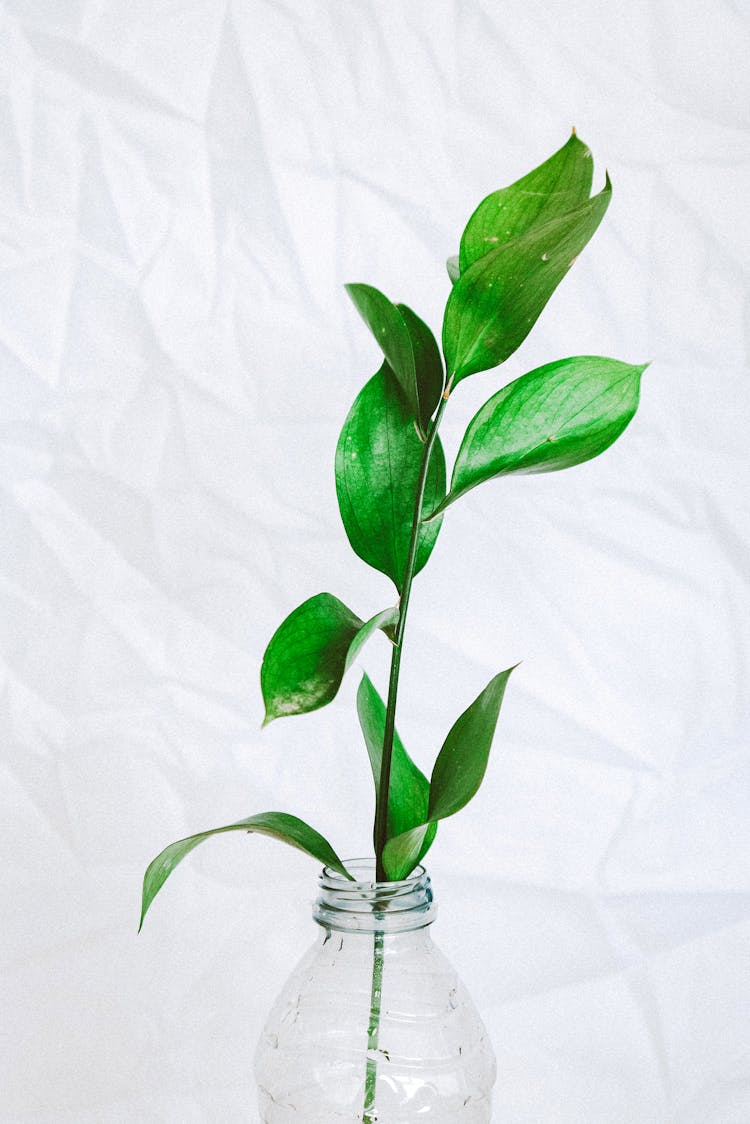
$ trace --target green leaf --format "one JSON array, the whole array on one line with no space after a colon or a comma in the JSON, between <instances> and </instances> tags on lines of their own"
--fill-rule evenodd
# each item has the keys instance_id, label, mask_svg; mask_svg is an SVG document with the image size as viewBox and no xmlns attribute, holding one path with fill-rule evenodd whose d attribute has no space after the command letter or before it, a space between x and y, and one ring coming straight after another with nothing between
<instances>
[{"instance_id":1,"label":"green leaf","mask_svg":"<svg viewBox=\"0 0 750 1124\"><path fill-rule=\"evenodd\" d=\"M364 625L363 621L330 593L320 593L310 598L294 610L277 629L266 648L261 669L261 687L265 705L264 725L281 716L310 712L329 703L336 695L344 674L346 658L350 646Z\"/></svg>"},{"instance_id":2,"label":"green leaf","mask_svg":"<svg viewBox=\"0 0 750 1124\"><path fill-rule=\"evenodd\" d=\"M365 623L337 598L328 593L320 593L305 601L285 619L274 634L266 649L261 670L261 687L265 705L264 726L279 717L310 712L329 703L337 693L344 675L367 639L378 629L386 630L398 620L397 609L386 609Z\"/></svg>"},{"instance_id":3,"label":"green leaf","mask_svg":"<svg viewBox=\"0 0 750 1124\"><path fill-rule=\"evenodd\" d=\"M381 629L393 644L395 640L395 627L398 623L399 615L399 610L397 606L393 606L378 613L362 626L353 639L347 652L345 663L345 671L349 670L364 645L373 633Z\"/></svg>"},{"instance_id":4,"label":"green leaf","mask_svg":"<svg viewBox=\"0 0 750 1124\"><path fill-rule=\"evenodd\" d=\"M447 302L443 327L443 345L448 371L455 384L471 374L496 366L513 354L527 336L554 291L598 227L610 201L611 184L607 176L605 187L600 193L570 212L533 226L524 233L474 261L453 287Z\"/></svg>"},{"instance_id":5,"label":"green leaf","mask_svg":"<svg viewBox=\"0 0 750 1124\"><path fill-rule=\"evenodd\" d=\"M498 717L508 679L514 667L497 674L464 713L457 719L446 738L434 766L431 778L428 818L432 821L447 818L462 809L477 792L485 773Z\"/></svg>"},{"instance_id":6,"label":"green leaf","mask_svg":"<svg viewBox=\"0 0 750 1124\"><path fill-rule=\"evenodd\" d=\"M478 790L485 773L500 708L509 676L515 668L511 668L496 675L478 697L453 725L436 760L431 777L428 811L424 824L416 826L389 840L384 851L384 860L389 868L399 868L418 843L422 832L430 825L455 814L469 802Z\"/></svg>"},{"instance_id":7,"label":"green leaf","mask_svg":"<svg viewBox=\"0 0 750 1124\"><path fill-rule=\"evenodd\" d=\"M401 314L407 326L410 336L414 359L416 382L419 400L419 412L418 417L423 433L427 430L430 420L439 402L444 387L444 371L439 347L429 327L405 304L397 304L397 308Z\"/></svg>"},{"instance_id":8,"label":"green leaf","mask_svg":"<svg viewBox=\"0 0 750 1124\"><path fill-rule=\"evenodd\" d=\"M277 812L266 812L248 818L233 824L199 833L173 843L164 849L149 865L144 876L141 917L139 931L149 907L171 873L187 854L209 837L232 831L256 832L276 838L306 853L351 880L351 876L327 840L305 822L293 815Z\"/></svg>"},{"instance_id":9,"label":"green leaf","mask_svg":"<svg viewBox=\"0 0 750 1124\"><path fill-rule=\"evenodd\" d=\"M503 388L484 404L468 426L455 463L450 492L438 509L438 513L479 483L498 476L556 471L579 464L600 454L618 438L632 419L638 406L641 376L647 365L635 366L604 357L580 356L553 362L520 377Z\"/></svg>"},{"instance_id":10,"label":"green leaf","mask_svg":"<svg viewBox=\"0 0 750 1124\"><path fill-rule=\"evenodd\" d=\"M475 261L496 247L524 234L532 227L573 210L588 200L591 191L593 164L590 149L573 133L567 143L542 164L511 185L492 193L481 202L472 215L462 236L459 260L460 272L464 272Z\"/></svg>"},{"instance_id":11,"label":"green leaf","mask_svg":"<svg viewBox=\"0 0 750 1124\"><path fill-rule=\"evenodd\" d=\"M418 422L423 434L438 403L443 385L443 372L439 349L428 327L405 305L395 305L376 288L363 284L350 284L344 287L379 345L404 394L412 415Z\"/></svg>"},{"instance_id":12,"label":"green leaf","mask_svg":"<svg viewBox=\"0 0 750 1124\"><path fill-rule=\"evenodd\" d=\"M407 752L397 733L394 734L389 791L387 826L388 838L401 834L424 822L427 817L429 800L429 782ZM377 799L379 788L385 727L386 707L366 673L362 678L357 697L358 714L370 760ZM405 879L426 853L433 841L438 827L432 823L411 850L405 850L398 864L386 864L387 879L396 880Z\"/></svg>"},{"instance_id":13,"label":"green leaf","mask_svg":"<svg viewBox=\"0 0 750 1124\"><path fill-rule=\"evenodd\" d=\"M356 399L343 426L336 453L336 484L340 513L352 548L368 564L390 577L400 592L406 566L423 446L388 365L384 364L380 371L367 383ZM441 443L436 439L427 476L424 504L426 510L432 511L445 496L445 462ZM440 524L435 521L423 527L417 553L415 574L426 564L436 539Z\"/></svg>"}]
</instances>

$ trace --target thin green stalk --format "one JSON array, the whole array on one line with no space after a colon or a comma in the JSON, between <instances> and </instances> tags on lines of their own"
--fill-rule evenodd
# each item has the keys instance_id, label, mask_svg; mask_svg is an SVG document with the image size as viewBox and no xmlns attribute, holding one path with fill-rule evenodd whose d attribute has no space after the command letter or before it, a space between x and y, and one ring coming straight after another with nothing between
<instances>
[{"instance_id":1,"label":"thin green stalk","mask_svg":"<svg viewBox=\"0 0 750 1124\"><path fill-rule=\"evenodd\" d=\"M438 430L450 391L450 380L447 389L442 397L436 414L429 427L423 451L416 493L410 542L399 604L399 617L391 661L381 769L375 820L374 834L376 865L376 880L386 881L386 873L383 862L383 853L387 840L387 816L399 675L406 619L418 548L425 488L430 460Z\"/></svg>"},{"instance_id":2,"label":"thin green stalk","mask_svg":"<svg viewBox=\"0 0 750 1124\"><path fill-rule=\"evenodd\" d=\"M366 1070L363 1124L372 1124L377 1118L370 1113L375 1106L377 1075L377 1052L379 1041L383 969L384 931L376 931L374 935L373 968L371 991L370 1016L368 1026L368 1053Z\"/></svg>"},{"instance_id":3,"label":"thin green stalk","mask_svg":"<svg viewBox=\"0 0 750 1124\"><path fill-rule=\"evenodd\" d=\"M399 604L399 617L392 654L381 766L374 831L376 859L376 881L386 881L386 874L383 862L383 853L387 840L387 815L399 674L406 619L417 554L424 496L431 455L440 423L450 392L450 381L427 433L418 479L410 541ZM385 934L380 930L374 934L373 963L370 1015L368 1027L368 1054L366 1070L363 1124L372 1124L376 1118L371 1111L375 1106L378 1062L377 1056L380 1028Z\"/></svg>"}]
</instances>

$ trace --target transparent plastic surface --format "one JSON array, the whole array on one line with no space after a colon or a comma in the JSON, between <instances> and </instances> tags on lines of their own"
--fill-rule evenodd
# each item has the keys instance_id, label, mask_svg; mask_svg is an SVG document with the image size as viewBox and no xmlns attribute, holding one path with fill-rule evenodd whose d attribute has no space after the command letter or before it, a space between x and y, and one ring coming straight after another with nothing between
<instances>
[{"instance_id":1,"label":"transparent plastic surface","mask_svg":"<svg viewBox=\"0 0 750 1124\"><path fill-rule=\"evenodd\" d=\"M319 936L285 985L270 1014L256 1051L256 1072L261 1120L266 1124L333 1124L337 1122L393 1124L428 1121L439 1124L487 1124L491 1119L491 1093L495 1078L495 1058L483 1023L454 969L432 941L429 926L435 914L430 882L422 868L402 883L367 882L368 862L363 860L346 864L359 880L354 884L324 870L314 915L321 927Z\"/></svg>"}]
</instances>

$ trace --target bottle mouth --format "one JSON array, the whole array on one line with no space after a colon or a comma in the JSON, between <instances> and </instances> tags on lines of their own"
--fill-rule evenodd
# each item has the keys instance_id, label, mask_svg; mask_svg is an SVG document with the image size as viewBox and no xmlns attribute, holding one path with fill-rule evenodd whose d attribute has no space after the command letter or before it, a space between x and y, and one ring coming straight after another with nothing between
<instances>
[{"instance_id":1,"label":"bottle mouth","mask_svg":"<svg viewBox=\"0 0 750 1124\"><path fill-rule=\"evenodd\" d=\"M313 918L324 927L341 931L378 932L403 932L424 927L434 920L436 911L430 879L424 867L420 865L406 879L390 882L378 882L375 877L375 860L371 858L354 858L343 863L355 880L349 880L326 866L319 876L320 893L313 910Z\"/></svg>"},{"instance_id":2,"label":"bottle mouth","mask_svg":"<svg viewBox=\"0 0 750 1124\"><path fill-rule=\"evenodd\" d=\"M324 867L320 876L320 882L324 880L333 887L345 886L369 889L380 887L387 888L412 886L427 876L425 868L421 864L417 865L412 873L405 879L397 881L388 881L378 882L375 877L376 867L375 859L371 857L347 859L344 863L345 868L352 874L353 879L346 879L336 871L329 867Z\"/></svg>"}]
</instances>

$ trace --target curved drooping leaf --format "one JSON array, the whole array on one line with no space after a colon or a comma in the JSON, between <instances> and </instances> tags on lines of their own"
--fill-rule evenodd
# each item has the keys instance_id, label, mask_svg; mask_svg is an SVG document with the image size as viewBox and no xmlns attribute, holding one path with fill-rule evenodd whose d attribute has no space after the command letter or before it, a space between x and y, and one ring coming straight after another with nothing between
<instances>
[{"instance_id":1,"label":"curved drooping leaf","mask_svg":"<svg viewBox=\"0 0 750 1124\"><path fill-rule=\"evenodd\" d=\"M579 356L550 363L518 378L503 388L484 404L469 424L456 458L449 495L437 511L442 510L479 483L497 476L557 471L579 464L600 454L618 438L632 419L638 406L641 376L647 365L633 366L617 360L593 356Z\"/></svg>"},{"instance_id":2,"label":"curved drooping leaf","mask_svg":"<svg viewBox=\"0 0 750 1124\"><path fill-rule=\"evenodd\" d=\"M438 403L443 385L443 370L439 350L430 330L407 306L393 303L377 289L370 285L354 283L344 287L380 347L404 394L412 415L417 420L423 435Z\"/></svg>"},{"instance_id":3,"label":"curved drooping leaf","mask_svg":"<svg viewBox=\"0 0 750 1124\"><path fill-rule=\"evenodd\" d=\"M428 815L430 784L406 751L397 732L395 732L390 776L387 823L387 838L398 836L423 823ZM386 707L366 673L362 678L357 697L358 714L370 760L377 799L379 792L386 713ZM386 864L386 875L389 880L399 880L407 877L424 856L434 839L438 824L430 824L428 829L411 850L405 848L396 864Z\"/></svg>"},{"instance_id":4,"label":"curved drooping leaf","mask_svg":"<svg viewBox=\"0 0 750 1124\"><path fill-rule=\"evenodd\" d=\"M473 262L454 285L447 302L443 326L443 346L448 372L454 385L469 375L496 366L513 354L527 336L556 288L596 230L605 213L611 197L611 184L608 176L601 192L574 210L533 226L523 234L487 253Z\"/></svg>"},{"instance_id":5,"label":"curved drooping leaf","mask_svg":"<svg viewBox=\"0 0 750 1124\"><path fill-rule=\"evenodd\" d=\"M336 488L342 520L352 548L367 563L391 578L400 592L407 559L423 446L389 367L386 363L367 384L356 399L343 426L336 452ZM424 509L431 512L445 496L445 462L441 443L436 438L426 481ZM417 553L415 574L425 565L433 548L440 527L436 519L422 529Z\"/></svg>"},{"instance_id":6,"label":"curved drooping leaf","mask_svg":"<svg viewBox=\"0 0 750 1124\"><path fill-rule=\"evenodd\" d=\"M398 612L394 609L385 610L365 623L337 598L328 593L319 593L296 608L280 625L267 646L261 669L261 687L265 705L264 725L281 716L308 713L329 703L337 693L344 675L365 642L379 627L385 630L397 622Z\"/></svg>"},{"instance_id":7,"label":"curved drooping leaf","mask_svg":"<svg viewBox=\"0 0 750 1124\"><path fill-rule=\"evenodd\" d=\"M276 838L306 853L351 880L351 876L327 840L305 822L293 815L277 812L268 812L255 815L230 825L202 832L170 844L149 864L144 877L141 916L139 932L149 907L171 873L187 854L209 837L232 831L256 832Z\"/></svg>"},{"instance_id":8,"label":"curved drooping leaf","mask_svg":"<svg viewBox=\"0 0 750 1124\"><path fill-rule=\"evenodd\" d=\"M493 192L480 203L472 215L462 236L458 266L462 274L476 260L494 248L523 234L533 226L570 212L588 200L592 186L593 160L590 151L574 132L566 144L539 166L509 186Z\"/></svg>"},{"instance_id":9,"label":"curved drooping leaf","mask_svg":"<svg viewBox=\"0 0 750 1124\"><path fill-rule=\"evenodd\" d=\"M416 826L389 840L383 852L387 869L400 869L419 845L429 827L461 810L477 792L485 773L500 708L509 676L515 668L511 668L496 675L470 706L454 724L446 738L432 772L427 816L424 823Z\"/></svg>"}]
</instances>

